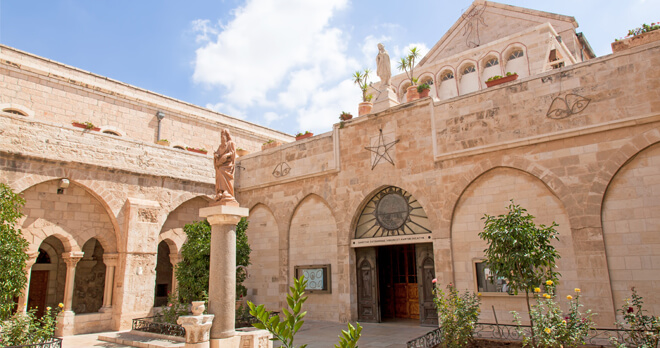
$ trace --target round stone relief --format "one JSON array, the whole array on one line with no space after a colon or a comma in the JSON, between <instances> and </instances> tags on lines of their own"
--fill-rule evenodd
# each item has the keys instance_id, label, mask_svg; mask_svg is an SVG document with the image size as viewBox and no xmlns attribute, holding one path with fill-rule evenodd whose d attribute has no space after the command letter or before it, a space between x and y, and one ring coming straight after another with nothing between
<instances>
[{"instance_id":1,"label":"round stone relief","mask_svg":"<svg viewBox=\"0 0 660 348\"><path fill-rule=\"evenodd\" d=\"M401 194L394 192L386 195L378 201L375 214L379 224L384 228L388 230L396 230L402 227L409 217L409 206L407 201Z\"/></svg>"}]
</instances>

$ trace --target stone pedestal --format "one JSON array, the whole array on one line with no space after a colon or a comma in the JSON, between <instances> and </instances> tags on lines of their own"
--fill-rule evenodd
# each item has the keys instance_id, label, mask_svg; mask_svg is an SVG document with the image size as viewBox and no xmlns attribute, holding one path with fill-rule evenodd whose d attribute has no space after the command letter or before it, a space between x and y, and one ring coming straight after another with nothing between
<instances>
[{"instance_id":1,"label":"stone pedestal","mask_svg":"<svg viewBox=\"0 0 660 348\"><path fill-rule=\"evenodd\" d=\"M198 315L196 316L180 316L177 321L177 323L185 328L185 340L186 338L185 347L188 348L209 348L210 346L209 337L210 329L213 323L214 315Z\"/></svg>"},{"instance_id":2,"label":"stone pedestal","mask_svg":"<svg viewBox=\"0 0 660 348\"><path fill-rule=\"evenodd\" d=\"M380 112L388 109L394 106L399 105L396 94L392 91L390 86L381 86L380 93L377 98L373 105L372 113Z\"/></svg>"},{"instance_id":3,"label":"stone pedestal","mask_svg":"<svg viewBox=\"0 0 660 348\"><path fill-rule=\"evenodd\" d=\"M249 215L249 209L240 207L219 205L200 209L200 217L206 217L212 228L210 269L209 278L209 290L208 313L216 315L210 330L211 347L218 347L227 346L238 347L239 340L234 343L236 337L235 326L236 272L236 225L241 218Z\"/></svg>"}]
</instances>

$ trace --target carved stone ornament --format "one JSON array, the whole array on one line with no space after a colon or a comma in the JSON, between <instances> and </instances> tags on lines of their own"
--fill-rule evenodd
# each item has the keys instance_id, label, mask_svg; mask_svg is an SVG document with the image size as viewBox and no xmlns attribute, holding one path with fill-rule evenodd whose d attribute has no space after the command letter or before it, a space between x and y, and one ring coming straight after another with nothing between
<instances>
[{"instance_id":1,"label":"carved stone ornament","mask_svg":"<svg viewBox=\"0 0 660 348\"><path fill-rule=\"evenodd\" d=\"M177 323L185 328L185 334L186 344L195 344L209 341L210 331L214 317L214 315L201 315L197 316L180 316Z\"/></svg>"},{"instance_id":2,"label":"carved stone ornament","mask_svg":"<svg viewBox=\"0 0 660 348\"><path fill-rule=\"evenodd\" d=\"M587 107L591 100L576 94L572 94L568 93L563 97L558 96L554 98L547 112L546 117L553 119L562 119L578 113L582 111Z\"/></svg>"},{"instance_id":3,"label":"carved stone ornament","mask_svg":"<svg viewBox=\"0 0 660 348\"><path fill-rule=\"evenodd\" d=\"M233 141L228 129L223 129L221 133L221 143L218 148L214 153L214 164L216 181L215 184L216 195L215 200L211 205L218 205L239 206L234 194L234 177L235 171L236 145Z\"/></svg>"},{"instance_id":4,"label":"carved stone ornament","mask_svg":"<svg viewBox=\"0 0 660 348\"><path fill-rule=\"evenodd\" d=\"M272 173L272 175L276 178L283 177L289 174L291 169L289 165L285 162L280 162L275 168Z\"/></svg>"},{"instance_id":5,"label":"carved stone ornament","mask_svg":"<svg viewBox=\"0 0 660 348\"><path fill-rule=\"evenodd\" d=\"M400 141L398 139L388 143L385 143L382 131L382 129L380 129L378 144L377 146L373 146L365 147L367 150L372 152L376 155L371 157L373 158L372 162L372 166L372 171L382 158L387 161L394 166L393 160L388 151L396 144Z\"/></svg>"}]
</instances>

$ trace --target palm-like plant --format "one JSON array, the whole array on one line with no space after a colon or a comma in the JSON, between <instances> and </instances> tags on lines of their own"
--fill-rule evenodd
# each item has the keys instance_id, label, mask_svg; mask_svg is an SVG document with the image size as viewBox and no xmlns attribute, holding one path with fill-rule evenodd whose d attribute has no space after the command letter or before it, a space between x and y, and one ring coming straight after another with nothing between
<instances>
[{"instance_id":1,"label":"palm-like plant","mask_svg":"<svg viewBox=\"0 0 660 348\"><path fill-rule=\"evenodd\" d=\"M367 102L371 99L367 94L368 86L369 88L368 82L368 78L370 73L371 73L370 69L367 68L363 70L365 72L357 71L353 74L353 79L354 83L358 85L362 91L362 94L363 102Z\"/></svg>"},{"instance_id":2,"label":"palm-like plant","mask_svg":"<svg viewBox=\"0 0 660 348\"><path fill-rule=\"evenodd\" d=\"M401 58L397 67L400 71L404 71L409 79L410 79L411 85L415 85L417 81L414 77L413 69L415 65L415 61L420 58L421 54L420 50L415 47L411 47L408 54L406 57Z\"/></svg>"}]
</instances>

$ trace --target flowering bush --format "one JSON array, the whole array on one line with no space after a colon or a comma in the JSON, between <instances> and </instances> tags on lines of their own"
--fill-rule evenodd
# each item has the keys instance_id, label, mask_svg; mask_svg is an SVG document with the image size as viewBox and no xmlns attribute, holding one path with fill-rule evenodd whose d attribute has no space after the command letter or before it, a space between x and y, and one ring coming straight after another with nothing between
<instances>
[{"instance_id":1,"label":"flowering bush","mask_svg":"<svg viewBox=\"0 0 660 348\"><path fill-rule=\"evenodd\" d=\"M480 309L480 298L472 292L465 291L461 296L452 283L447 286L447 293L437 286L437 280L434 278L434 303L438 312L439 322L442 332L442 347L466 347L473 338L473 331L478 321Z\"/></svg>"},{"instance_id":2,"label":"flowering bush","mask_svg":"<svg viewBox=\"0 0 660 348\"><path fill-rule=\"evenodd\" d=\"M580 295L580 289L575 288L576 296L569 295L566 297L569 302L569 310L567 314L562 313L558 302L555 302L554 296L555 290L554 282L548 280L545 284L546 291L543 295L539 295L539 291L535 291L535 296L536 304L531 306L530 314L534 328L533 332L535 341L538 347L576 347L579 345L583 345L590 329L595 325L592 319L593 313L588 309L584 314L579 311L582 306L579 302ZM513 310L514 320L518 325L518 331L523 339L523 346L529 345L532 341L532 337L526 336L521 326L520 317L518 313Z\"/></svg>"},{"instance_id":3,"label":"flowering bush","mask_svg":"<svg viewBox=\"0 0 660 348\"><path fill-rule=\"evenodd\" d=\"M642 297L638 295L634 287L632 289L632 300L627 298L621 309L616 311L623 314L624 322L616 322L618 328L628 330L628 337L622 342L615 338L610 339L612 344L617 348L636 347L648 348L657 347L660 342L660 318L655 316L644 314Z\"/></svg>"},{"instance_id":4,"label":"flowering bush","mask_svg":"<svg viewBox=\"0 0 660 348\"><path fill-rule=\"evenodd\" d=\"M634 28L636 29L631 29L628 31L628 35L624 38L615 39L615 41L618 41L627 38L643 34L644 33L660 29L660 22L656 22L658 23L652 23L649 25L645 24L642 24L642 27Z\"/></svg>"},{"instance_id":5,"label":"flowering bush","mask_svg":"<svg viewBox=\"0 0 660 348\"><path fill-rule=\"evenodd\" d=\"M63 306L61 303L54 311L51 307L47 307L41 319L36 317L36 309L31 309L25 313L19 312L15 313L10 319L0 323L0 346L28 345L41 343L46 341L54 336L56 325L56 319Z\"/></svg>"},{"instance_id":6,"label":"flowering bush","mask_svg":"<svg viewBox=\"0 0 660 348\"><path fill-rule=\"evenodd\" d=\"M172 293L168 293L168 304L163 308L161 312L161 316L156 318L156 322L163 322L173 324L177 324L178 316L184 315L188 315L189 313L187 304L184 304L179 301L179 297L177 291ZM206 293L204 293L204 299L207 303L206 297L207 299Z\"/></svg>"}]
</instances>

